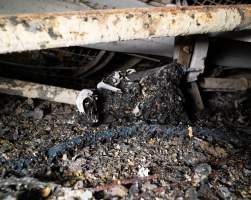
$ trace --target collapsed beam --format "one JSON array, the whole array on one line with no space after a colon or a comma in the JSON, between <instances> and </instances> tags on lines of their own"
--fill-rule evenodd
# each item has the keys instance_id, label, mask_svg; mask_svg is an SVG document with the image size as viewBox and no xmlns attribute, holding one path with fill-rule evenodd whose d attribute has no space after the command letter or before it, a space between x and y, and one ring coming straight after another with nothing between
<instances>
[{"instance_id":1,"label":"collapsed beam","mask_svg":"<svg viewBox=\"0 0 251 200\"><path fill-rule=\"evenodd\" d=\"M21 96L29 98L35 98L40 99L57 102L62 103L71 104L75 105L77 96L78 95L80 91L69 89L41 84L24 81L9 79L0 77L0 92L2 93Z\"/></svg>"},{"instance_id":2,"label":"collapsed beam","mask_svg":"<svg viewBox=\"0 0 251 200\"><path fill-rule=\"evenodd\" d=\"M156 37L177 36L183 35L200 34L238 30L251 29L251 5L234 5L229 6L212 6L190 7L168 7L123 9L82 11L55 13L28 14L6 15L0 15L0 53L15 52L30 50L35 50L60 47L79 46L104 42L110 42L123 40L144 39L148 39Z\"/></svg>"}]
</instances>

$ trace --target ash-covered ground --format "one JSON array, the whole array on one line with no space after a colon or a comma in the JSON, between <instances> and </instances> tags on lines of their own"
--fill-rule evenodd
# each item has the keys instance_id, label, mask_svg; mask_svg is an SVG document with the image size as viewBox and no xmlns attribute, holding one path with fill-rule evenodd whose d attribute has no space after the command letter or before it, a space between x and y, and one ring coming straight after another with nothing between
<instances>
[{"instance_id":1,"label":"ash-covered ground","mask_svg":"<svg viewBox=\"0 0 251 200\"><path fill-rule=\"evenodd\" d=\"M181 78L176 66L175 70L169 67L156 71L152 71L138 80L138 76L132 77L133 81L123 80L116 86L122 88L123 92L119 94L106 91L99 92L102 104L99 117L101 122L95 126L85 125L85 120L79 116L74 106L60 104L5 95L1 95L0 102L0 199L126 199L251 199L251 138L250 115L250 98L243 99L243 94L236 94L230 98L229 94L214 94L207 96L209 108L200 117L197 121L191 121L186 110L188 103L182 93L180 82ZM109 83L109 77L103 80Z\"/></svg>"}]
</instances>

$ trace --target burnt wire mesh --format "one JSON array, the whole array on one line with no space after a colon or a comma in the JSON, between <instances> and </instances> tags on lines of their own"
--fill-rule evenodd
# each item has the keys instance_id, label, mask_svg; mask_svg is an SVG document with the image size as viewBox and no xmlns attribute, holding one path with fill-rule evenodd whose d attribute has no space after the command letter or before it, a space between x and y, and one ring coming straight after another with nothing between
<instances>
[{"instance_id":1,"label":"burnt wire mesh","mask_svg":"<svg viewBox=\"0 0 251 200\"><path fill-rule=\"evenodd\" d=\"M251 2L250 0L190 0L188 1L189 5L227 5L242 4L250 4Z\"/></svg>"}]
</instances>

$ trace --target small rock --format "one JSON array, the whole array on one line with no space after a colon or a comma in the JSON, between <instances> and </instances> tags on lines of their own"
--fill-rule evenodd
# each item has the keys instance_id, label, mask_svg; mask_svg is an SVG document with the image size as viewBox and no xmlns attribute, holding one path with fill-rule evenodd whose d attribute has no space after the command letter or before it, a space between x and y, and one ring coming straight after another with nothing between
<instances>
[{"instance_id":1,"label":"small rock","mask_svg":"<svg viewBox=\"0 0 251 200\"><path fill-rule=\"evenodd\" d=\"M35 110L33 112L33 117L35 120L39 120L43 118L44 114L43 110L42 110L39 108L35 108Z\"/></svg>"},{"instance_id":2,"label":"small rock","mask_svg":"<svg viewBox=\"0 0 251 200\"><path fill-rule=\"evenodd\" d=\"M195 173L193 177L193 185L196 186L201 182L208 178L208 177L211 172L212 171L211 166L206 163L205 163L198 165L195 169Z\"/></svg>"},{"instance_id":3,"label":"small rock","mask_svg":"<svg viewBox=\"0 0 251 200\"><path fill-rule=\"evenodd\" d=\"M251 170L251 160L246 160L245 164L246 168Z\"/></svg>"},{"instance_id":4,"label":"small rock","mask_svg":"<svg viewBox=\"0 0 251 200\"><path fill-rule=\"evenodd\" d=\"M186 190L185 195L185 199L188 200L197 200L198 199L198 195L196 190L194 188L190 188Z\"/></svg>"},{"instance_id":5,"label":"small rock","mask_svg":"<svg viewBox=\"0 0 251 200\"><path fill-rule=\"evenodd\" d=\"M148 183L143 184L141 189L143 192L150 191L151 191L157 188L157 186L153 184L149 183L151 182L146 182Z\"/></svg>"},{"instance_id":6,"label":"small rock","mask_svg":"<svg viewBox=\"0 0 251 200\"><path fill-rule=\"evenodd\" d=\"M118 185L108 190L106 191L108 192L106 192L108 196L117 197L123 198L124 197L128 194L128 189L121 185Z\"/></svg>"},{"instance_id":7,"label":"small rock","mask_svg":"<svg viewBox=\"0 0 251 200\"><path fill-rule=\"evenodd\" d=\"M62 160L65 161L69 160L68 159L67 154L63 154Z\"/></svg>"},{"instance_id":8,"label":"small rock","mask_svg":"<svg viewBox=\"0 0 251 200\"><path fill-rule=\"evenodd\" d=\"M152 138L148 141L148 144L152 145L156 144L156 139Z\"/></svg>"},{"instance_id":9,"label":"small rock","mask_svg":"<svg viewBox=\"0 0 251 200\"><path fill-rule=\"evenodd\" d=\"M207 153L217 158L224 158L228 156L228 154L225 149L219 146L215 146L206 141L200 141L199 145L202 150Z\"/></svg>"},{"instance_id":10,"label":"small rock","mask_svg":"<svg viewBox=\"0 0 251 200\"><path fill-rule=\"evenodd\" d=\"M16 200L17 198L17 197L11 194L0 193L0 199L3 200Z\"/></svg>"},{"instance_id":11,"label":"small rock","mask_svg":"<svg viewBox=\"0 0 251 200\"><path fill-rule=\"evenodd\" d=\"M190 139L193 137L193 129L190 125L187 130L187 133Z\"/></svg>"},{"instance_id":12,"label":"small rock","mask_svg":"<svg viewBox=\"0 0 251 200\"><path fill-rule=\"evenodd\" d=\"M0 140L0 151L1 153L5 153L13 150L14 149L14 145L8 141L6 140Z\"/></svg>"},{"instance_id":13,"label":"small rock","mask_svg":"<svg viewBox=\"0 0 251 200\"><path fill-rule=\"evenodd\" d=\"M45 131L49 132L50 130L51 132L51 128L48 124L45 128Z\"/></svg>"},{"instance_id":14,"label":"small rock","mask_svg":"<svg viewBox=\"0 0 251 200\"><path fill-rule=\"evenodd\" d=\"M178 161L177 158L177 153L173 153L172 155L171 153L171 157L172 161L176 163Z\"/></svg>"},{"instance_id":15,"label":"small rock","mask_svg":"<svg viewBox=\"0 0 251 200\"><path fill-rule=\"evenodd\" d=\"M132 199L133 196L139 192L139 185L137 181L136 183L131 186L129 190L129 199Z\"/></svg>"},{"instance_id":16,"label":"small rock","mask_svg":"<svg viewBox=\"0 0 251 200\"><path fill-rule=\"evenodd\" d=\"M87 190L86 191L82 190L72 190L67 188L67 189L65 188L62 195L57 197L57 200L77 200L75 199L82 200L87 200L92 199L93 195L91 191Z\"/></svg>"},{"instance_id":17,"label":"small rock","mask_svg":"<svg viewBox=\"0 0 251 200\"><path fill-rule=\"evenodd\" d=\"M247 169L244 169L243 171L245 176L246 176L250 177L251 175L251 170Z\"/></svg>"},{"instance_id":18,"label":"small rock","mask_svg":"<svg viewBox=\"0 0 251 200\"><path fill-rule=\"evenodd\" d=\"M46 198L50 195L51 191L52 190L48 187L43 188L40 192L41 192L41 196L44 198Z\"/></svg>"},{"instance_id":19,"label":"small rock","mask_svg":"<svg viewBox=\"0 0 251 200\"><path fill-rule=\"evenodd\" d=\"M85 188L84 187L83 181L77 181L74 186L74 190Z\"/></svg>"},{"instance_id":20,"label":"small rock","mask_svg":"<svg viewBox=\"0 0 251 200\"><path fill-rule=\"evenodd\" d=\"M28 98L26 102L27 102L28 105L33 106L34 106L34 102L33 99L29 98Z\"/></svg>"},{"instance_id":21,"label":"small rock","mask_svg":"<svg viewBox=\"0 0 251 200\"><path fill-rule=\"evenodd\" d=\"M83 195L82 200L87 200L92 199L93 195L91 191L87 190L83 193Z\"/></svg>"},{"instance_id":22,"label":"small rock","mask_svg":"<svg viewBox=\"0 0 251 200\"><path fill-rule=\"evenodd\" d=\"M201 185L198 192L198 198L200 199L204 199L217 200L220 199L216 196L218 196L214 190L215 189L211 188L208 184L201 184Z\"/></svg>"},{"instance_id":23,"label":"small rock","mask_svg":"<svg viewBox=\"0 0 251 200\"><path fill-rule=\"evenodd\" d=\"M218 192L220 196L222 199L226 199L230 197L231 195L231 194L227 187L222 187L224 186L220 187Z\"/></svg>"},{"instance_id":24,"label":"small rock","mask_svg":"<svg viewBox=\"0 0 251 200\"><path fill-rule=\"evenodd\" d=\"M160 183L162 187L167 187L168 185L168 183L163 180L160 180Z\"/></svg>"},{"instance_id":25,"label":"small rock","mask_svg":"<svg viewBox=\"0 0 251 200\"><path fill-rule=\"evenodd\" d=\"M251 186L249 186L249 187L242 190L239 190L239 192L243 198L247 199L251 199Z\"/></svg>"}]
</instances>

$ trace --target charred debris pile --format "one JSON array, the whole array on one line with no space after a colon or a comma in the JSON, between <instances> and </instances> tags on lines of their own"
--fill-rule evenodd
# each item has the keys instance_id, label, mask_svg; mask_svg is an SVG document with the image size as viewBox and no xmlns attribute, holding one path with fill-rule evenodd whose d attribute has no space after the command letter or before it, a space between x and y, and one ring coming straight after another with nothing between
<instances>
[{"instance_id":1,"label":"charred debris pile","mask_svg":"<svg viewBox=\"0 0 251 200\"><path fill-rule=\"evenodd\" d=\"M116 54L109 63L109 67L103 68L101 63L86 71L78 67L67 68L65 60L77 57L74 61L76 65L80 65L77 52L70 51L70 58L63 49L48 51L26 56L12 55L15 59L6 58L6 54L1 57L2 66L1 71L2 76L73 88L82 92L84 98L80 99L80 110L75 106L40 100L1 95L0 124L0 198L7 199L136 199L144 198L177 199L250 199L250 177L251 173L250 156L250 100L249 91L227 92L201 90L201 94L206 109L197 111L190 93L191 89L186 80L187 72L187 66L178 64L170 59L159 57L151 56ZM90 59L96 56L98 52L90 53L86 56ZM108 59L109 52L103 55L104 60ZM88 70L91 75L82 77Z\"/></svg>"}]
</instances>

